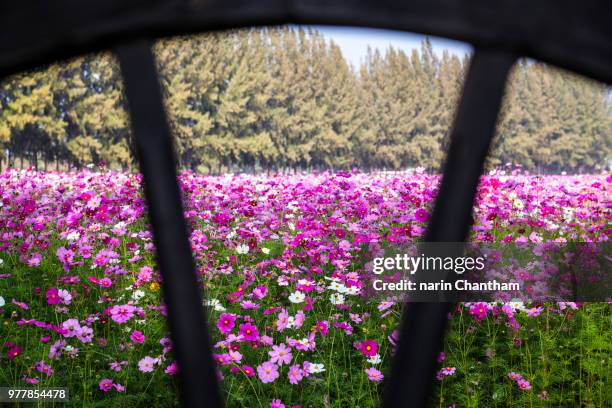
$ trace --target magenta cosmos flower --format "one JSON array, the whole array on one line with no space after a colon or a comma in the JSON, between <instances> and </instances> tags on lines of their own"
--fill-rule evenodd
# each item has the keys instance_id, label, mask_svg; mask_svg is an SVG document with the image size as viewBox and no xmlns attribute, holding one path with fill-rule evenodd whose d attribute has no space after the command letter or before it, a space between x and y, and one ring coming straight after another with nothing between
<instances>
[{"instance_id":1,"label":"magenta cosmos flower","mask_svg":"<svg viewBox=\"0 0 612 408\"><path fill-rule=\"evenodd\" d=\"M134 330L131 335L130 337L132 341L133 341L137 344L141 344L145 341L145 337L143 333L137 330Z\"/></svg>"},{"instance_id":2,"label":"magenta cosmos flower","mask_svg":"<svg viewBox=\"0 0 612 408\"><path fill-rule=\"evenodd\" d=\"M487 315L488 311L488 305L482 301L471 306L469 310L469 313L473 315L476 321L481 321L485 319Z\"/></svg>"},{"instance_id":3,"label":"magenta cosmos flower","mask_svg":"<svg viewBox=\"0 0 612 408\"><path fill-rule=\"evenodd\" d=\"M55 305L59 303L61 300L57 288L51 287L53 288L48 289L46 293L47 303L51 305Z\"/></svg>"},{"instance_id":4,"label":"magenta cosmos flower","mask_svg":"<svg viewBox=\"0 0 612 408\"><path fill-rule=\"evenodd\" d=\"M174 375L178 373L178 368L177 363L173 361L173 362L168 365L164 372L168 375Z\"/></svg>"},{"instance_id":5,"label":"magenta cosmos flower","mask_svg":"<svg viewBox=\"0 0 612 408\"><path fill-rule=\"evenodd\" d=\"M250 323L244 323L239 326L239 334L242 335L245 340L252 341L256 341L259 337L259 335L258 330L256 326Z\"/></svg>"},{"instance_id":6,"label":"magenta cosmos flower","mask_svg":"<svg viewBox=\"0 0 612 408\"><path fill-rule=\"evenodd\" d=\"M230 332L234 328L236 319L234 315L229 313L224 313L222 314L221 314L217 322L217 326L219 330L220 330L222 334L226 334Z\"/></svg>"},{"instance_id":7,"label":"magenta cosmos flower","mask_svg":"<svg viewBox=\"0 0 612 408\"><path fill-rule=\"evenodd\" d=\"M258 376L262 383L270 383L276 380L279 376L278 369L276 365L268 361L263 363L257 367Z\"/></svg>"},{"instance_id":8,"label":"magenta cosmos flower","mask_svg":"<svg viewBox=\"0 0 612 408\"><path fill-rule=\"evenodd\" d=\"M105 378L99 382L99 387L101 391L107 392L113 388L113 382L111 379Z\"/></svg>"},{"instance_id":9,"label":"magenta cosmos flower","mask_svg":"<svg viewBox=\"0 0 612 408\"><path fill-rule=\"evenodd\" d=\"M248 377L253 377L255 374L255 372L253 368L247 365L243 365L241 368L242 372Z\"/></svg>"},{"instance_id":10,"label":"magenta cosmos flower","mask_svg":"<svg viewBox=\"0 0 612 408\"><path fill-rule=\"evenodd\" d=\"M21 353L22 355L23 349L18 345L13 345L8 349L7 354L7 358L10 360L12 360L19 356Z\"/></svg>"},{"instance_id":11,"label":"magenta cosmos flower","mask_svg":"<svg viewBox=\"0 0 612 408\"><path fill-rule=\"evenodd\" d=\"M363 341L360 346L360 350L364 356L368 357L372 357L376 355L378 351L378 343L374 340L368 340L370 339Z\"/></svg>"}]
</instances>

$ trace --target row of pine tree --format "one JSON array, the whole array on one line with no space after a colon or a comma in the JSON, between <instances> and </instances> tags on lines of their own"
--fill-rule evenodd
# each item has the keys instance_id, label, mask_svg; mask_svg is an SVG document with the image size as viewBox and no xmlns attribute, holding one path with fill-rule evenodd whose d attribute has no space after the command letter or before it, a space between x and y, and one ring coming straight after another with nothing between
<instances>
[{"instance_id":1,"label":"row of pine tree","mask_svg":"<svg viewBox=\"0 0 612 408\"><path fill-rule=\"evenodd\" d=\"M340 47L312 29L282 27L217 33L158 41L155 48L160 78L180 167L204 172L313 170L355 168L366 170L423 167L431 171L439 170L449 143L448 135L470 57L435 53L429 40L410 53L395 49L370 50L357 68L344 59ZM38 69L0 82L0 159L6 165L47 169L49 165L61 169L104 163L115 168L131 169L134 165L130 148L129 123L118 65L111 54L96 54ZM524 60L513 69L489 166L512 163L537 172L591 172L608 168L612 155L612 103L607 87L540 64Z\"/></svg>"}]
</instances>

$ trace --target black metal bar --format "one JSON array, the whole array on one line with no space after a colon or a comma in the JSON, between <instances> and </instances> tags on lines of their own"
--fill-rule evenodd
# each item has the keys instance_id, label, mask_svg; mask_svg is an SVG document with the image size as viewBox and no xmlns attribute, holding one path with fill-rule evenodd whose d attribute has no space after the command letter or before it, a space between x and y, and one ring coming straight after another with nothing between
<instances>
[{"instance_id":1,"label":"black metal bar","mask_svg":"<svg viewBox=\"0 0 612 408\"><path fill-rule=\"evenodd\" d=\"M184 407L222 407L217 384L200 292L187 233L187 226L184 218L170 133L166 118L153 55L148 40L120 46L116 51L119 58L127 96L134 142L144 180L144 188L155 242L158 263L163 279L163 294L168 310L168 324L173 343L173 352L178 364L181 398Z\"/></svg>"},{"instance_id":2,"label":"black metal bar","mask_svg":"<svg viewBox=\"0 0 612 408\"><path fill-rule=\"evenodd\" d=\"M102 50L131 38L143 36L158 38L257 25L292 24L325 24L363 26L406 31L451 38L473 44L477 47L495 47L511 50L521 49L523 55L563 67L608 83L612 83L612 49L609 45L612 34L608 0L540 0L536 1L500 0L493 1L479 0L466 1L452 0L257 0L231 0L215 1L193 0L92 0L85 2L77 0L20 0L0 2L0 77L26 70L54 61Z\"/></svg>"},{"instance_id":3,"label":"black metal bar","mask_svg":"<svg viewBox=\"0 0 612 408\"><path fill-rule=\"evenodd\" d=\"M508 72L516 59L515 55L488 49L476 49L470 65L451 135L451 144L447 157L442 181L425 238L425 242L465 242L469 228L473 204L479 179L494 132ZM440 349L451 303L412 303L407 306L403 316L398 347L385 390L384 407L425 407L429 401L436 367L436 356Z\"/></svg>"}]
</instances>

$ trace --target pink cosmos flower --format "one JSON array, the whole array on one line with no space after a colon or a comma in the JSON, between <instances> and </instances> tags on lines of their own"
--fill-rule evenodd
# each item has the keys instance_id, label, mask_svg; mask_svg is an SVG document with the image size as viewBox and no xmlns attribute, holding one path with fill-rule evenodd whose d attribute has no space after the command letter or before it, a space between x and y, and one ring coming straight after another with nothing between
<instances>
[{"instance_id":1,"label":"pink cosmos flower","mask_svg":"<svg viewBox=\"0 0 612 408\"><path fill-rule=\"evenodd\" d=\"M440 370L443 374L443 375L447 376L451 376L452 375L456 372L456 368L454 367L445 367Z\"/></svg>"},{"instance_id":2,"label":"pink cosmos flower","mask_svg":"<svg viewBox=\"0 0 612 408\"><path fill-rule=\"evenodd\" d=\"M276 328L278 332L281 332L287 328L288 324L289 315L285 309L283 309L279 314L277 320Z\"/></svg>"},{"instance_id":3,"label":"pink cosmos flower","mask_svg":"<svg viewBox=\"0 0 612 408\"><path fill-rule=\"evenodd\" d=\"M275 399L270 402L270 408L285 408L285 406L282 402L282 401L278 399Z\"/></svg>"},{"instance_id":4,"label":"pink cosmos flower","mask_svg":"<svg viewBox=\"0 0 612 408\"><path fill-rule=\"evenodd\" d=\"M117 383L113 384L113 386L117 392L123 392L125 391L125 387L123 385L119 384L115 384Z\"/></svg>"},{"instance_id":5,"label":"pink cosmos flower","mask_svg":"<svg viewBox=\"0 0 612 408\"><path fill-rule=\"evenodd\" d=\"M88 343L92 341L93 337L93 329L87 326L81 326L78 331L77 329L76 337L83 343Z\"/></svg>"},{"instance_id":6,"label":"pink cosmos flower","mask_svg":"<svg viewBox=\"0 0 612 408\"><path fill-rule=\"evenodd\" d=\"M243 357L241 353L237 351L231 350L228 353L230 358L233 363L240 363Z\"/></svg>"},{"instance_id":7,"label":"pink cosmos flower","mask_svg":"<svg viewBox=\"0 0 612 408\"><path fill-rule=\"evenodd\" d=\"M270 362L278 364L280 366L284 364L289 364L292 358L292 354L291 349L284 344L279 344L281 345L276 345L272 346L272 350L268 352L269 356L271 357Z\"/></svg>"},{"instance_id":8,"label":"pink cosmos flower","mask_svg":"<svg viewBox=\"0 0 612 408\"><path fill-rule=\"evenodd\" d=\"M367 339L368 340L363 341L360 346L360 350L364 356L368 357L372 357L376 355L378 351L378 344L375 340L371 340Z\"/></svg>"},{"instance_id":9,"label":"pink cosmos flower","mask_svg":"<svg viewBox=\"0 0 612 408\"><path fill-rule=\"evenodd\" d=\"M122 366L123 366L128 364L128 361L123 361L119 362L116 361L109 363L109 368L114 371L119 372L122 370Z\"/></svg>"},{"instance_id":10,"label":"pink cosmos flower","mask_svg":"<svg viewBox=\"0 0 612 408\"><path fill-rule=\"evenodd\" d=\"M294 318L293 326L295 329L299 329L303 325L305 318L305 313L301 310L297 312Z\"/></svg>"},{"instance_id":11,"label":"pink cosmos flower","mask_svg":"<svg viewBox=\"0 0 612 408\"><path fill-rule=\"evenodd\" d=\"M223 366L231 364L232 361L230 356L226 353L222 353L224 354L213 354L214 359L218 364Z\"/></svg>"},{"instance_id":12,"label":"pink cosmos flower","mask_svg":"<svg viewBox=\"0 0 612 408\"><path fill-rule=\"evenodd\" d=\"M117 305L113 306L110 310L111 319L115 322L119 324L125 323L131 319L134 315L135 310L134 306L127 304L122 305Z\"/></svg>"},{"instance_id":13,"label":"pink cosmos flower","mask_svg":"<svg viewBox=\"0 0 612 408\"><path fill-rule=\"evenodd\" d=\"M443 368L437 372L436 377L438 380L442 380L443 378L447 376L451 376L455 373L456 369L455 367L445 367Z\"/></svg>"},{"instance_id":14,"label":"pink cosmos flower","mask_svg":"<svg viewBox=\"0 0 612 408\"><path fill-rule=\"evenodd\" d=\"M290 367L288 373L289 382L294 385L300 382L302 379L304 375L303 371L299 364L297 364Z\"/></svg>"},{"instance_id":15,"label":"pink cosmos flower","mask_svg":"<svg viewBox=\"0 0 612 408\"><path fill-rule=\"evenodd\" d=\"M372 381L376 381L376 382L384 380L384 376L380 371L373 367L365 369L365 373L367 374L368 380Z\"/></svg>"},{"instance_id":16,"label":"pink cosmos flower","mask_svg":"<svg viewBox=\"0 0 612 408\"><path fill-rule=\"evenodd\" d=\"M510 372L508 375L509 379L514 380L512 381L517 381L523 378L519 373L514 372Z\"/></svg>"},{"instance_id":17,"label":"pink cosmos flower","mask_svg":"<svg viewBox=\"0 0 612 408\"><path fill-rule=\"evenodd\" d=\"M259 343L262 345L267 346L271 346L274 342L273 338L269 336L265 335L264 335L259 338Z\"/></svg>"},{"instance_id":18,"label":"pink cosmos flower","mask_svg":"<svg viewBox=\"0 0 612 408\"><path fill-rule=\"evenodd\" d=\"M244 323L239 325L239 334L241 334L245 340L250 341L256 341L259 337L259 335L258 330L256 326L250 323Z\"/></svg>"},{"instance_id":19,"label":"pink cosmos flower","mask_svg":"<svg viewBox=\"0 0 612 408\"><path fill-rule=\"evenodd\" d=\"M262 383L270 383L276 380L279 376L277 365L274 364L268 361L266 361L257 367L258 376Z\"/></svg>"},{"instance_id":20,"label":"pink cosmos flower","mask_svg":"<svg viewBox=\"0 0 612 408\"><path fill-rule=\"evenodd\" d=\"M527 316L530 317L535 317L539 316L543 309L542 307L535 307L528 310L527 311Z\"/></svg>"},{"instance_id":21,"label":"pink cosmos flower","mask_svg":"<svg viewBox=\"0 0 612 408\"><path fill-rule=\"evenodd\" d=\"M63 289L59 289L57 293L61 301L64 305L68 305L71 303L72 297L71 293L67 290Z\"/></svg>"},{"instance_id":22,"label":"pink cosmos flower","mask_svg":"<svg viewBox=\"0 0 612 408\"><path fill-rule=\"evenodd\" d=\"M112 285L112 281L110 278L106 277L99 280L98 281L98 285L101 287L106 288L110 288Z\"/></svg>"},{"instance_id":23,"label":"pink cosmos flower","mask_svg":"<svg viewBox=\"0 0 612 408\"><path fill-rule=\"evenodd\" d=\"M140 360L138 364L139 370L144 373L152 372L154 370L155 366L155 365L158 361L158 359L150 357L151 356L146 356Z\"/></svg>"},{"instance_id":24,"label":"pink cosmos flower","mask_svg":"<svg viewBox=\"0 0 612 408\"><path fill-rule=\"evenodd\" d=\"M268 289L266 286L262 285L258 285L253 291L252 293L254 298L260 300L264 298L267 294L268 293Z\"/></svg>"},{"instance_id":25,"label":"pink cosmos flower","mask_svg":"<svg viewBox=\"0 0 612 408\"><path fill-rule=\"evenodd\" d=\"M324 337L327 335L328 329L329 326L327 321L318 321L316 325L316 330Z\"/></svg>"},{"instance_id":26,"label":"pink cosmos flower","mask_svg":"<svg viewBox=\"0 0 612 408\"><path fill-rule=\"evenodd\" d=\"M34 368L41 373L46 375L49 376L53 375L53 371L52 367L41 360L36 363L35 362Z\"/></svg>"},{"instance_id":27,"label":"pink cosmos flower","mask_svg":"<svg viewBox=\"0 0 612 408\"><path fill-rule=\"evenodd\" d=\"M32 267L36 267L40 266L40 262L41 262L43 258L41 254L39 253L33 253L29 259L28 258L27 264Z\"/></svg>"},{"instance_id":28,"label":"pink cosmos flower","mask_svg":"<svg viewBox=\"0 0 612 408\"><path fill-rule=\"evenodd\" d=\"M12 299L11 303L24 310L29 310L29 306L26 303L17 301L16 299Z\"/></svg>"},{"instance_id":29,"label":"pink cosmos flower","mask_svg":"<svg viewBox=\"0 0 612 408\"><path fill-rule=\"evenodd\" d=\"M59 359L61 356L63 351L67 344L68 343L64 340L58 340L52 344L49 351L48 358L51 359Z\"/></svg>"},{"instance_id":30,"label":"pink cosmos flower","mask_svg":"<svg viewBox=\"0 0 612 408\"><path fill-rule=\"evenodd\" d=\"M129 338L137 344L141 344L145 341L145 337L143 333L137 330L134 330Z\"/></svg>"},{"instance_id":31,"label":"pink cosmos flower","mask_svg":"<svg viewBox=\"0 0 612 408\"><path fill-rule=\"evenodd\" d=\"M235 321L236 319L234 315L229 313L222 313L217 321L217 326L221 333L224 334L231 332L235 325Z\"/></svg>"},{"instance_id":32,"label":"pink cosmos flower","mask_svg":"<svg viewBox=\"0 0 612 408\"><path fill-rule=\"evenodd\" d=\"M70 338L71 337L77 336L78 332L79 331L81 327L79 321L76 319L72 318L67 320L62 323L62 328L65 330L64 337Z\"/></svg>"},{"instance_id":33,"label":"pink cosmos flower","mask_svg":"<svg viewBox=\"0 0 612 408\"><path fill-rule=\"evenodd\" d=\"M532 388L530 383L526 380L522 379L518 379L520 380L517 380L517 384L520 390L529 390Z\"/></svg>"}]
</instances>

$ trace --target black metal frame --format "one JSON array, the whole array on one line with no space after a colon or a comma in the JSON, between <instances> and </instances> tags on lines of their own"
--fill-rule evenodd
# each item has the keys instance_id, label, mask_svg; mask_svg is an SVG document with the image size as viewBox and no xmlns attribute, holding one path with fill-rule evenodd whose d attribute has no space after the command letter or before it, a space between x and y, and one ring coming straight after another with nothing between
<instances>
[{"instance_id":1,"label":"black metal frame","mask_svg":"<svg viewBox=\"0 0 612 408\"><path fill-rule=\"evenodd\" d=\"M0 4L0 78L53 61L109 48L116 49L124 77L136 148L140 161L169 315L169 326L179 367L182 403L185 407L221 406L194 267L182 210L170 135L166 121L154 64L148 41L159 37L249 26L293 23L352 25L403 30L447 37L468 42L476 47L451 136L451 145L439 194L426 236L427 241L465 241L477 184L493 133L508 71L518 56L532 57L612 84L612 26L605 0L412 0L145 0L103 0L97 1L67 0L21 0ZM412 303L404 313L399 345L385 392L385 407L425 406L432 386L435 356L443 335L449 304Z\"/></svg>"}]
</instances>

